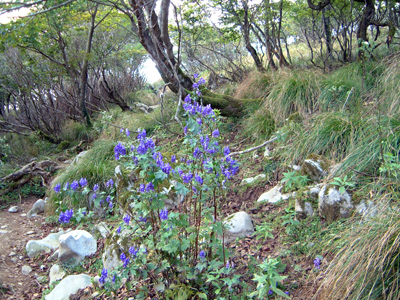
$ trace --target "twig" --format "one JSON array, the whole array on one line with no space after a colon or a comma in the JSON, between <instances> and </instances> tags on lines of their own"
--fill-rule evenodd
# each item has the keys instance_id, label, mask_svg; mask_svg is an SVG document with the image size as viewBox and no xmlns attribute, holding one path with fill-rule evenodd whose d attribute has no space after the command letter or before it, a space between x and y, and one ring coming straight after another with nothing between
<instances>
[{"instance_id":1,"label":"twig","mask_svg":"<svg viewBox=\"0 0 400 300\"><path fill-rule=\"evenodd\" d=\"M352 87L351 91L350 91L344 104L342 108L342 111L344 111L344 109L353 91L354 87Z\"/></svg>"},{"instance_id":2,"label":"twig","mask_svg":"<svg viewBox=\"0 0 400 300\"><path fill-rule=\"evenodd\" d=\"M258 149L263 147L270 143L275 142L273 141L277 140L277 137L275 137L271 139L258 146L251 148L248 149L243 151L233 152L228 155L229 156L239 155L242 154L246 153L251 152Z\"/></svg>"}]
</instances>

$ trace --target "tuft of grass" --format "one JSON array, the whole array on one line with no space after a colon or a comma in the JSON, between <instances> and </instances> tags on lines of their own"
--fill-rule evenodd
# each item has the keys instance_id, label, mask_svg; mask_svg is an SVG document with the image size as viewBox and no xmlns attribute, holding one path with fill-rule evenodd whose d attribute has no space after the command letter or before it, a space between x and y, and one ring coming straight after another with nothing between
<instances>
[{"instance_id":1,"label":"tuft of grass","mask_svg":"<svg viewBox=\"0 0 400 300\"><path fill-rule=\"evenodd\" d=\"M270 87L265 102L266 107L272 112L277 122L281 124L293 113L298 112L304 117L315 112L318 108L317 100L320 93L320 81L324 76L320 71L313 69L311 70L284 70L274 73Z\"/></svg>"},{"instance_id":2,"label":"tuft of grass","mask_svg":"<svg viewBox=\"0 0 400 300\"><path fill-rule=\"evenodd\" d=\"M386 210L378 218L365 222L354 225L354 223L348 223L346 228L342 228L339 240L330 242L327 250L332 253L336 253L328 268L325 276L316 296L320 299L399 299L400 295L399 277L400 273L400 218L397 211L391 210ZM386 195L380 199L380 203L386 199L383 198L392 198L392 196Z\"/></svg>"},{"instance_id":3,"label":"tuft of grass","mask_svg":"<svg viewBox=\"0 0 400 300\"><path fill-rule=\"evenodd\" d=\"M83 124L78 122L72 121L70 121L63 126L62 131L60 137L62 141L66 141L70 142L71 146L73 144L77 144L81 141L90 142L92 141L97 137L95 136L96 132L88 128Z\"/></svg>"},{"instance_id":4,"label":"tuft of grass","mask_svg":"<svg viewBox=\"0 0 400 300\"><path fill-rule=\"evenodd\" d=\"M251 113L248 113L248 116L242 120L243 130L241 134L244 137L250 137L254 141L260 142L265 140L269 138L275 131L275 121L270 111L264 106L258 109Z\"/></svg>"},{"instance_id":5,"label":"tuft of grass","mask_svg":"<svg viewBox=\"0 0 400 300\"><path fill-rule=\"evenodd\" d=\"M235 92L234 97L240 99L244 98L247 99L261 99L265 97L267 93L268 87L271 81L269 74L265 74L255 71L249 74L241 84L237 87Z\"/></svg>"}]
</instances>

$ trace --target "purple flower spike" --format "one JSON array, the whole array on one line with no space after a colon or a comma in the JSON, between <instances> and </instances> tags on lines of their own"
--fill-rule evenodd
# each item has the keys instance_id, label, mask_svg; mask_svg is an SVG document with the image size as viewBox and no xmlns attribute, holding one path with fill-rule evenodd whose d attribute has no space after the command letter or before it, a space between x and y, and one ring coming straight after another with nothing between
<instances>
[{"instance_id":1,"label":"purple flower spike","mask_svg":"<svg viewBox=\"0 0 400 300\"><path fill-rule=\"evenodd\" d=\"M212 135L214 138L219 137L220 133L218 129L215 129L212 133Z\"/></svg>"},{"instance_id":2,"label":"purple flower spike","mask_svg":"<svg viewBox=\"0 0 400 300\"><path fill-rule=\"evenodd\" d=\"M119 226L117 230L117 233L120 234L121 232L121 226Z\"/></svg>"},{"instance_id":3,"label":"purple flower spike","mask_svg":"<svg viewBox=\"0 0 400 300\"><path fill-rule=\"evenodd\" d=\"M61 185L59 182L54 188L55 193L59 193L61 189Z\"/></svg>"},{"instance_id":4,"label":"purple flower spike","mask_svg":"<svg viewBox=\"0 0 400 300\"><path fill-rule=\"evenodd\" d=\"M124 223L125 222L128 226L130 221L130 216L128 215L126 215L123 219Z\"/></svg>"},{"instance_id":5,"label":"purple flower spike","mask_svg":"<svg viewBox=\"0 0 400 300\"><path fill-rule=\"evenodd\" d=\"M199 74L195 73L193 76L194 79L197 79L199 76Z\"/></svg>"},{"instance_id":6,"label":"purple flower spike","mask_svg":"<svg viewBox=\"0 0 400 300\"><path fill-rule=\"evenodd\" d=\"M94 193L95 192L99 190L99 185L97 184L95 184L93 188Z\"/></svg>"},{"instance_id":7,"label":"purple flower spike","mask_svg":"<svg viewBox=\"0 0 400 300\"><path fill-rule=\"evenodd\" d=\"M125 131L125 132L128 137L129 137L130 133L129 129L127 127Z\"/></svg>"},{"instance_id":8,"label":"purple flower spike","mask_svg":"<svg viewBox=\"0 0 400 300\"><path fill-rule=\"evenodd\" d=\"M320 265L321 261L318 257L313 261L314 263L314 265L316 269L320 269Z\"/></svg>"},{"instance_id":9,"label":"purple flower spike","mask_svg":"<svg viewBox=\"0 0 400 300\"><path fill-rule=\"evenodd\" d=\"M201 250L199 254L199 256L201 259L205 259L205 255L206 257L204 250Z\"/></svg>"},{"instance_id":10,"label":"purple flower spike","mask_svg":"<svg viewBox=\"0 0 400 300\"><path fill-rule=\"evenodd\" d=\"M124 253L121 253L120 258L122 261L125 261L127 257L126 256Z\"/></svg>"},{"instance_id":11,"label":"purple flower spike","mask_svg":"<svg viewBox=\"0 0 400 300\"><path fill-rule=\"evenodd\" d=\"M159 215L161 220L164 221L168 220L168 212L167 208L165 208L162 210L161 211Z\"/></svg>"},{"instance_id":12,"label":"purple flower spike","mask_svg":"<svg viewBox=\"0 0 400 300\"><path fill-rule=\"evenodd\" d=\"M81 178L79 181L79 183L81 186L82 187L86 186L88 183L86 178Z\"/></svg>"}]
</instances>

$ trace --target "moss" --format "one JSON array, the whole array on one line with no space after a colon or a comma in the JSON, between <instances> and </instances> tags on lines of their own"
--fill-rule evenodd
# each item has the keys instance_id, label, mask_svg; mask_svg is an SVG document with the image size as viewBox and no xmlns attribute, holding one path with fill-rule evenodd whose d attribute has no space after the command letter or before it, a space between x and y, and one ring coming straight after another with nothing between
<instances>
[{"instance_id":1,"label":"moss","mask_svg":"<svg viewBox=\"0 0 400 300\"><path fill-rule=\"evenodd\" d=\"M57 149L61 151L62 150L63 150L67 149L70 145L71 143L68 141L63 141L58 145Z\"/></svg>"},{"instance_id":2,"label":"moss","mask_svg":"<svg viewBox=\"0 0 400 300\"><path fill-rule=\"evenodd\" d=\"M296 112L292 114L288 117L288 121L296 123L302 123L303 119L303 118L300 114L299 112Z\"/></svg>"}]
</instances>

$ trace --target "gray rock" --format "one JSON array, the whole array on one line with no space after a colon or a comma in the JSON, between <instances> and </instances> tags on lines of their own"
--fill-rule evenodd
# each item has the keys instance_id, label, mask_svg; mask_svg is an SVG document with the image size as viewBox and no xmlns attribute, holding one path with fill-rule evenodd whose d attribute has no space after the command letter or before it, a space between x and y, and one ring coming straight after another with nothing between
<instances>
[{"instance_id":1,"label":"gray rock","mask_svg":"<svg viewBox=\"0 0 400 300\"><path fill-rule=\"evenodd\" d=\"M306 160L302 163L301 171L303 175L307 175L310 180L313 181L319 181L326 175L327 175L330 165L327 159L322 156L314 154L308 156Z\"/></svg>"},{"instance_id":2,"label":"gray rock","mask_svg":"<svg viewBox=\"0 0 400 300\"><path fill-rule=\"evenodd\" d=\"M41 283L46 283L47 281L47 277L45 276L38 276L37 279L38 282Z\"/></svg>"},{"instance_id":3,"label":"gray rock","mask_svg":"<svg viewBox=\"0 0 400 300\"><path fill-rule=\"evenodd\" d=\"M54 261L58 260L59 250L56 250L52 255L47 258L47 261L51 262Z\"/></svg>"},{"instance_id":4,"label":"gray rock","mask_svg":"<svg viewBox=\"0 0 400 300\"><path fill-rule=\"evenodd\" d=\"M64 278L66 274L58 264L54 264L50 269L49 274L49 283L51 284L56 281L60 280Z\"/></svg>"},{"instance_id":5,"label":"gray rock","mask_svg":"<svg viewBox=\"0 0 400 300\"><path fill-rule=\"evenodd\" d=\"M163 187L162 191L160 192L168 196L168 199L164 199L165 205L168 209L171 209L177 206L184 201L184 196L182 195L177 194L175 191L175 187L178 181L172 180L171 179L169 188Z\"/></svg>"},{"instance_id":6,"label":"gray rock","mask_svg":"<svg viewBox=\"0 0 400 300\"><path fill-rule=\"evenodd\" d=\"M258 198L257 202L263 202L276 203L282 200L286 200L290 198L291 196L291 194L290 193L286 194L281 194L282 186L280 185L275 186L275 187L264 193Z\"/></svg>"},{"instance_id":7,"label":"gray rock","mask_svg":"<svg viewBox=\"0 0 400 300\"><path fill-rule=\"evenodd\" d=\"M241 183L242 185L246 184L250 184L259 179L265 179L266 177L266 175L264 174L261 174L257 175L258 176L243 179Z\"/></svg>"},{"instance_id":8,"label":"gray rock","mask_svg":"<svg viewBox=\"0 0 400 300\"><path fill-rule=\"evenodd\" d=\"M14 263L17 263L18 259L17 257L13 257L12 259L11 257L11 261Z\"/></svg>"},{"instance_id":9,"label":"gray rock","mask_svg":"<svg viewBox=\"0 0 400 300\"><path fill-rule=\"evenodd\" d=\"M309 191L311 197L315 198L313 199L318 199L318 195L321 189L321 186L324 184L318 184L318 185L311 187Z\"/></svg>"},{"instance_id":10,"label":"gray rock","mask_svg":"<svg viewBox=\"0 0 400 300\"><path fill-rule=\"evenodd\" d=\"M110 271L115 269L122 265L122 261L119 258L123 250L127 254L129 247L133 246L132 240L130 237L130 230L122 230L119 235L115 229L112 234L106 239L102 257L103 267Z\"/></svg>"},{"instance_id":11,"label":"gray rock","mask_svg":"<svg viewBox=\"0 0 400 300\"><path fill-rule=\"evenodd\" d=\"M66 232L62 231L61 232L49 234L47 237L41 240L29 240L26 246L26 250L29 257L32 257L40 253L49 253L59 247L59 237L65 233Z\"/></svg>"},{"instance_id":12,"label":"gray rock","mask_svg":"<svg viewBox=\"0 0 400 300\"><path fill-rule=\"evenodd\" d=\"M19 212L18 211L18 207L17 206L13 206L9 208L8 212L13 213Z\"/></svg>"},{"instance_id":13,"label":"gray rock","mask_svg":"<svg viewBox=\"0 0 400 300\"><path fill-rule=\"evenodd\" d=\"M227 243L234 241L236 238L245 237L248 235L253 235L254 229L251 218L246 212L241 211L233 214L229 216L224 220L224 224L227 228L225 229L224 236L224 242Z\"/></svg>"},{"instance_id":14,"label":"gray rock","mask_svg":"<svg viewBox=\"0 0 400 300\"><path fill-rule=\"evenodd\" d=\"M72 259L76 261L81 261L85 257L94 254L97 250L97 242L90 233L84 230L75 230L60 236L59 241L59 251L58 260L63 263Z\"/></svg>"},{"instance_id":15,"label":"gray rock","mask_svg":"<svg viewBox=\"0 0 400 300\"><path fill-rule=\"evenodd\" d=\"M321 217L325 217L329 222L337 220L341 218L345 218L349 217L354 206L351 202L351 198L349 194L345 191L344 193L340 193L335 187L331 187L325 184L321 189L319 196L319 213Z\"/></svg>"},{"instance_id":16,"label":"gray rock","mask_svg":"<svg viewBox=\"0 0 400 300\"><path fill-rule=\"evenodd\" d=\"M22 268L22 274L25 274L23 275L28 276L32 270L32 268L30 266L26 265L25 264Z\"/></svg>"},{"instance_id":17,"label":"gray rock","mask_svg":"<svg viewBox=\"0 0 400 300\"><path fill-rule=\"evenodd\" d=\"M45 300L69 300L69 296L76 294L80 290L92 285L90 276L83 274L77 275L71 275L65 278L55 287L51 293L45 296Z\"/></svg>"},{"instance_id":18,"label":"gray rock","mask_svg":"<svg viewBox=\"0 0 400 300\"><path fill-rule=\"evenodd\" d=\"M42 199L40 199L36 201L31 210L28 211L27 216L29 218L35 216L40 213L44 213L45 212L45 208L46 202Z\"/></svg>"},{"instance_id":19,"label":"gray rock","mask_svg":"<svg viewBox=\"0 0 400 300\"><path fill-rule=\"evenodd\" d=\"M83 151L81 152L73 159L72 164L77 164L81 158L85 156L87 152L88 151Z\"/></svg>"},{"instance_id":20,"label":"gray rock","mask_svg":"<svg viewBox=\"0 0 400 300\"><path fill-rule=\"evenodd\" d=\"M95 226L95 232L97 232L99 233L101 237L106 238L110 235L110 229L109 231L108 226L105 222L101 222Z\"/></svg>"},{"instance_id":21,"label":"gray rock","mask_svg":"<svg viewBox=\"0 0 400 300\"><path fill-rule=\"evenodd\" d=\"M265 148L264 155L264 157L268 157L272 154L271 153L269 149L267 145Z\"/></svg>"},{"instance_id":22,"label":"gray rock","mask_svg":"<svg viewBox=\"0 0 400 300\"><path fill-rule=\"evenodd\" d=\"M296 199L295 202L295 206L296 218L299 220L304 219L313 215L314 213L314 211L310 202L307 201L303 202L302 200Z\"/></svg>"},{"instance_id":23,"label":"gray rock","mask_svg":"<svg viewBox=\"0 0 400 300\"><path fill-rule=\"evenodd\" d=\"M369 200L367 202L364 200L362 200L355 208L355 212L363 216L364 219L369 220L372 218L376 217L378 214L378 210L377 206L375 206L373 202Z\"/></svg>"}]
</instances>

